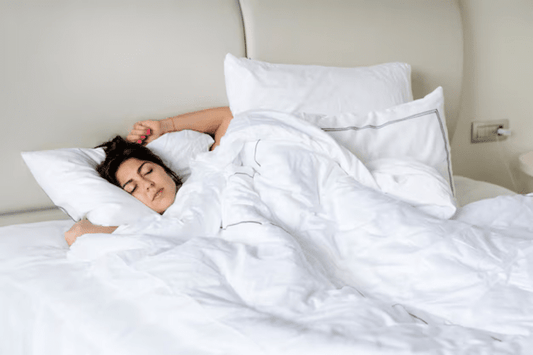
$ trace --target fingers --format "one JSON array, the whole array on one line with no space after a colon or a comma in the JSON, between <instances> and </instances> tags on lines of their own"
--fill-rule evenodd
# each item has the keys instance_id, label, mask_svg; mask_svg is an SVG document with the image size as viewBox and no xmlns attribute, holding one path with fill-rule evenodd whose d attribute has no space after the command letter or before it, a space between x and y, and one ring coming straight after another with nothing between
<instances>
[{"instance_id":1,"label":"fingers","mask_svg":"<svg viewBox=\"0 0 533 355\"><path fill-rule=\"evenodd\" d=\"M78 237L87 233L91 233L91 229L95 226L88 220L86 219L82 219L78 221L64 234L67 244L70 246L76 241Z\"/></svg>"},{"instance_id":2,"label":"fingers","mask_svg":"<svg viewBox=\"0 0 533 355\"><path fill-rule=\"evenodd\" d=\"M77 224L75 224L64 234L67 244L70 246L75 242L78 236L78 228Z\"/></svg>"},{"instance_id":3,"label":"fingers","mask_svg":"<svg viewBox=\"0 0 533 355\"><path fill-rule=\"evenodd\" d=\"M140 135L142 134L132 134L130 133L125 139L133 143L143 144L144 145L150 142L155 139L151 136L147 136L146 134Z\"/></svg>"},{"instance_id":4,"label":"fingers","mask_svg":"<svg viewBox=\"0 0 533 355\"><path fill-rule=\"evenodd\" d=\"M65 239L68 245L70 246L74 243L75 239L70 231L65 233Z\"/></svg>"},{"instance_id":5,"label":"fingers","mask_svg":"<svg viewBox=\"0 0 533 355\"><path fill-rule=\"evenodd\" d=\"M148 133L149 129L135 129L135 128L131 130L126 139L132 142L136 142L138 140L143 140L149 135Z\"/></svg>"},{"instance_id":6,"label":"fingers","mask_svg":"<svg viewBox=\"0 0 533 355\"><path fill-rule=\"evenodd\" d=\"M128 141L137 143L142 144L146 144L151 141L155 139L154 137L155 133L154 126L154 121L142 121L136 123L126 138Z\"/></svg>"},{"instance_id":7,"label":"fingers","mask_svg":"<svg viewBox=\"0 0 533 355\"><path fill-rule=\"evenodd\" d=\"M153 121L142 121L134 124L133 130L143 130L146 132L148 132L154 126Z\"/></svg>"}]
</instances>

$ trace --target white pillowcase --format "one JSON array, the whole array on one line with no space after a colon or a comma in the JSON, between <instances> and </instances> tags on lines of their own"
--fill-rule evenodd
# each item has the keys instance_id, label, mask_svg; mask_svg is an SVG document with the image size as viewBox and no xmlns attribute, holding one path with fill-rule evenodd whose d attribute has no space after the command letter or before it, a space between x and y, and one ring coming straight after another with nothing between
<instances>
[{"instance_id":1,"label":"white pillowcase","mask_svg":"<svg viewBox=\"0 0 533 355\"><path fill-rule=\"evenodd\" d=\"M150 150L160 157L167 166L178 175L183 182L187 180L191 173L189 164L191 159L193 159L200 153L209 151L210 147L214 144L213 138L207 134L189 130L165 134L147 145Z\"/></svg>"},{"instance_id":2,"label":"white pillowcase","mask_svg":"<svg viewBox=\"0 0 533 355\"><path fill-rule=\"evenodd\" d=\"M425 164L436 169L447 182L451 193L455 195L450 149L444 111L444 102L443 89L439 87L431 93L421 99L402 104L389 109L371 112L365 115L346 113L335 115L298 114L299 117L321 128L328 133L365 163L382 158L412 159Z\"/></svg>"},{"instance_id":3,"label":"white pillowcase","mask_svg":"<svg viewBox=\"0 0 533 355\"><path fill-rule=\"evenodd\" d=\"M67 148L44 151L22 152L22 157L40 186L54 203L76 221L85 217L94 224L108 226L117 226L133 222L143 217L156 213L134 197L99 176L94 168L106 158L103 148ZM193 131L181 131L164 135L146 146L153 150L184 182L190 174L189 163L197 154L208 151L213 142L212 138L208 135Z\"/></svg>"},{"instance_id":4,"label":"white pillowcase","mask_svg":"<svg viewBox=\"0 0 533 355\"><path fill-rule=\"evenodd\" d=\"M231 110L234 116L247 110L265 109L291 113L305 112L323 114L335 114L345 112L365 114L370 111L383 109L407 102L412 101L411 76L411 66L405 63L389 63L366 67L346 68L305 65L274 64L243 58L239 58L227 53L224 64L226 90Z\"/></svg>"}]
</instances>

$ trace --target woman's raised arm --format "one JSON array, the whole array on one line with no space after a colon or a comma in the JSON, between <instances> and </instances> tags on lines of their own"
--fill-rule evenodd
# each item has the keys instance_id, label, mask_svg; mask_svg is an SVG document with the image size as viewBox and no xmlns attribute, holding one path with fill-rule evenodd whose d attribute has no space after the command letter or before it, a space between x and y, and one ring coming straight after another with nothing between
<instances>
[{"instance_id":1,"label":"woman's raised arm","mask_svg":"<svg viewBox=\"0 0 533 355\"><path fill-rule=\"evenodd\" d=\"M149 120L137 122L127 137L128 141L146 144L166 133L184 130L193 130L211 135L215 141L211 149L218 146L222 137L225 133L233 116L229 107L218 107L184 114L157 121L153 120Z\"/></svg>"}]
</instances>

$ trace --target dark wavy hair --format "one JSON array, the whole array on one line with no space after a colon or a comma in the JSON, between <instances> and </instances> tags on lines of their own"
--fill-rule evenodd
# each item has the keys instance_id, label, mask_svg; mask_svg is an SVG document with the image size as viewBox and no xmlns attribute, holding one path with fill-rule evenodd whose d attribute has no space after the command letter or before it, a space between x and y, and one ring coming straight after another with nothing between
<instances>
[{"instance_id":1,"label":"dark wavy hair","mask_svg":"<svg viewBox=\"0 0 533 355\"><path fill-rule=\"evenodd\" d=\"M140 160L152 162L162 167L165 171L174 181L178 190L181 186L182 182L178 175L173 171L162 161L160 157L155 154L148 148L139 144L129 142L117 135L116 137L106 142L99 145L95 148L103 148L105 152L106 156L105 160L96 167L96 169L100 176L116 186L121 187L116 177L116 173L120 165L125 161L131 158L135 158Z\"/></svg>"}]
</instances>

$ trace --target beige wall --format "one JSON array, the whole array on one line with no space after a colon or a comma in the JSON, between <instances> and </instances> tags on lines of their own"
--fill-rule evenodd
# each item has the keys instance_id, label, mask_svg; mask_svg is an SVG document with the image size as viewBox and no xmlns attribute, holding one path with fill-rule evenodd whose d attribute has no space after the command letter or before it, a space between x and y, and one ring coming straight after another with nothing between
<instances>
[{"instance_id":1,"label":"beige wall","mask_svg":"<svg viewBox=\"0 0 533 355\"><path fill-rule=\"evenodd\" d=\"M522 190L523 183L517 169L518 154L533 150L533 0L459 0L463 18L465 52L463 94L459 119L452 144L454 173L476 179L495 183L514 190ZM470 143L470 125L473 120L493 120L505 118L510 119L510 127L513 131L513 136L500 143ZM506 166L510 165L511 172Z\"/></svg>"}]
</instances>

